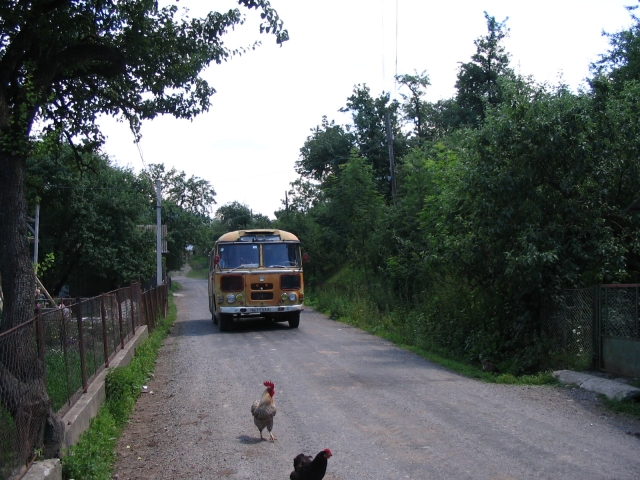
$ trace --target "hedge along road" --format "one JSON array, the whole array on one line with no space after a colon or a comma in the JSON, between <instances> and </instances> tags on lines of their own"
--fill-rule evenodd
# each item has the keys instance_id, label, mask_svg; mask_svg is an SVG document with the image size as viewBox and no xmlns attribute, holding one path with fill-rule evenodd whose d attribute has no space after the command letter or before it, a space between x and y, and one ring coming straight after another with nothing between
<instances>
[{"instance_id":1,"label":"hedge along road","mask_svg":"<svg viewBox=\"0 0 640 480\"><path fill-rule=\"evenodd\" d=\"M611 414L597 406L594 395L577 389L487 384L452 373L386 341L307 309L302 315L299 329L291 329L285 324L250 321L235 326L234 331L222 334L212 322L208 307L206 280L176 277L183 288L177 295L178 319L163 346L147 394L142 394L118 444L114 478L288 479L294 456L299 453L314 455L326 447L332 451L325 480L384 479L524 479L528 478L597 479L637 479L640 471L640 426L637 421ZM277 412L274 422L275 442L261 441L250 412L250 404L261 396L265 379L274 381Z\"/></svg>"}]
</instances>

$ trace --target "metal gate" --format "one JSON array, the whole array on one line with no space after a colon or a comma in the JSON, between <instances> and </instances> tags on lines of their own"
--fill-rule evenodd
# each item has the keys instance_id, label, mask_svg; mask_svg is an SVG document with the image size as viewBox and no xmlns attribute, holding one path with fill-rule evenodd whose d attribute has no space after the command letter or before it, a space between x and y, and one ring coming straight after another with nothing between
<instances>
[{"instance_id":1,"label":"metal gate","mask_svg":"<svg viewBox=\"0 0 640 480\"><path fill-rule=\"evenodd\" d=\"M640 377L640 284L606 284L583 289L565 290L553 299L544 303L541 312L542 328L547 337L566 353L572 355L592 355L594 367L602 371L633 377Z\"/></svg>"},{"instance_id":2,"label":"metal gate","mask_svg":"<svg viewBox=\"0 0 640 480\"><path fill-rule=\"evenodd\" d=\"M596 286L596 303L595 308L597 313L595 326L597 347L596 358L598 368L603 371L634 377L640 377L640 327L639 323L640 301L640 284L611 284Z\"/></svg>"}]
</instances>

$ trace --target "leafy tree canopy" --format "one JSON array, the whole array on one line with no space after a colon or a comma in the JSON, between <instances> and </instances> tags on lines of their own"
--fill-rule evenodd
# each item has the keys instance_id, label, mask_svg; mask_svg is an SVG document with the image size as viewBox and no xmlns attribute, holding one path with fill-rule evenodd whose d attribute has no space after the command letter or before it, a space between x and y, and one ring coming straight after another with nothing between
<instances>
[{"instance_id":1,"label":"leafy tree canopy","mask_svg":"<svg viewBox=\"0 0 640 480\"><path fill-rule=\"evenodd\" d=\"M423 100L427 87L431 84L428 75L424 71L419 74L416 71L414 75L406 74L396 76L396 81L402 86L406 87L410 92L408 95L401 92L400 95L404 101L401 107L406 121L413 123L413 132L416 137L423 139L427 136L428 103Z\"/></svg>"},{"instance_id":2,"label":"leafy tree canopy","mask_svg":"<svg viewBox=\"0 0 640 480\"><path fill-rule=\"evenodd\" d=\"M484 118L486 107L500 102L502 97L498 80L501 76L513 74L509 68L509 57L501 43L508 35L509 30L506 26L506 19L502 22L497 22L495 18L484 12L488 31L486 35L477 39L474 43L477 49L470 62L462 63L459 70L456 85L457 92L456 101L462 110L460 120L462 124L475 126Z\"/></svg>"},{"instance_id":3,"label":"leafy tree canopy","mask_svg":"<svg viewBox=\"0 0 640 480\"><path fill-rule=\"evenodd\" d=\"M312 134L306 140L300 151L300 159L295 163L296 172L302 176L321 181L331 174L338 174L340 165L345 164L349 157L350 151L354 146L355 139L348 129L340 125L336 125L334 121L329 122L326 116L323 116L321 125L312 129Z\"/></svg>"},{"instance_id":4,"label":"leafy tree canopy","mask_svg":"<svg viewBox=\"0 0 640 480\"><path fill-rule=\"evenodd\" d=\"M235 201L218 208L215 216L223 230L221 234L225 232L251 228L271 228L271 220L267 217L261 214L254 214L248 206L239 202Z\"/></svg>"},{"instance_id":5,"label":"leafy tree canopy","mask_svg":"<svg viewBox=\"0 0 640 480\"><path fill-rule=\"evenodd\" d=\"M0 209L4 216L0 224L0 243L3 247L0 259L5 305L3 329L28 319L31 309L28 295L34 281L26 242L25 161L30 148L29 135L36 119L47 128L61 133L73 147L91 150L103 140L95 120L99 114L121 116L138 136L141 121L162 114L171 114L178 118L189 118L209 108L209 97L216 91L199 74L212 63L220 63L245 50L231 50L223 42L224 34L244 22L244 16L238 8L222 12L211 12L203 18L191 18L181 15L175 5L162 8L153 0L109 0L100 2L43 0L24 2L0 0ZM287 40L288 34L276 12L267 0L238 0L240 6L259 11L262 18L261 31L274 35L279 43ZM77 138L86 140L78 145Z\"/></svg>"},{"instance_id":6,"label":"leafy tree canopy","mask_svg":"<svg viewBox=\"0 0 640 480\"><path fill-rule=\"evenodd\" d=\"M155 189L156 180L160 180L162 185L161 191L164 199L173 203L182 209L193 214L204 217L208 216L215 201L216 192L210 182L204 179L193 176L187 179L184 171L178 172L174 167L166 173L164 164L150 164L145 170L141 172L141 175L149 180Z\"/></svg>"},{"instance_id":7,"label":"leafy tree canopy","mask_svg":"<svg viewBox=\"0 0 640 480\"><path fill-rule=\"evenodd\" d=\"M149 209L152 193L147 184L130 171L113 166L105 155L83 154L81 159L87 168L81 171L77 167L77 158L69 144L58 145L44 140L36 145L28 163L29 195L40 203L39 247L42 259L48 253L52 253L54 260L44 274L42 280L50 293L56 296L72 275L81 276L85 271L105 280L98 291L82 290L82 295L102 293L141 278L149 278L155 269L154 238L138 226L150 222L151 217Z\"/></svg>"},{"instance_id":8,"label":"leafy tree canopy","mask_svg":"<svg viewBox=\"0 0 640 480\"><path fill-rule=\"evenodd\" d=\"M93 150L102 140L96 121L99 114L118 116L127 120L135 134L139 136L141 120L169 113L177 118L190 118L210 107L209 98L215 90L199 75L208 65L224 61L242 51L234 51L225 46L222 37L231 29L243 23L244 18L238 8L223 13L212 12L202 19L179 16L177 6L159 8L156 0L38 0L28 1L0 0L0 272L5 303L0 331L5 331L32 318L35 277L28 246L26 179L27 157L32 146L30 135L35 121L65 136L70 146L77 147L78 139L87 150ZM40 388L41 395L30 402L32 406L48 413L46 438L51 439L44 447L45 457L57 456L62 438L62 422L51 409L44 388ZM237 0L240 6L259 11L262 18L261 30L274 35L277 42L286 41L288 35L275 11L267 0ZM12 381L16 375L43 384L42 372L36 367L29 372L15 371L15 364L0 365L1 381ZM6 391L0 400L15 417L19 409L12 405L11 392ZM117 258L119 251L108 251Z\"/></svg>"}]
</instances>

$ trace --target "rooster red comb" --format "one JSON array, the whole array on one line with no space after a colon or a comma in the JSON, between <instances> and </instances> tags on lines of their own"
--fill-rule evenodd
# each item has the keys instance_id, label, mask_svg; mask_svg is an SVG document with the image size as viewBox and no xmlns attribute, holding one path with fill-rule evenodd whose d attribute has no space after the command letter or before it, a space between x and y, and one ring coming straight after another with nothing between
<instances>
[{"instance_id":1,"label":"rooster red comb","mask_svg":"<svg viewBox=\"0 0 640 480\"><path fill-rule=\"evenodd\" d=\"M274 387L274 383L270 381L265 381L263 384L265 387L273 389Z\"/></svg>"},{"instance_id":2,"label":"rooster red comb","mask_svg":"<svg viewBox=\"0 0 640 480\"><path fill-rule=\"evenodd\" d=\"M326 448L323 450L325 453L327 458L331 457L332 455L332 451L331 453L330 449Z\"/></svg>"}]
</instances>

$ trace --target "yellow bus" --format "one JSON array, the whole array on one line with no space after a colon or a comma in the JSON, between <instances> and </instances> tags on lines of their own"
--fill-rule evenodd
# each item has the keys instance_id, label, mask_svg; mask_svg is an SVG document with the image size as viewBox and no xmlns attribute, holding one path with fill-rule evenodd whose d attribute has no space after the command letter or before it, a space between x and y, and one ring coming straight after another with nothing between
<instances>
[{"instance_id":1,"label":"yellow bus","mask_svg":"<svg viewBox=\"0 0 640 480\"><path fill-rule=\"evenodd\" d=\"M217 240L209 255L208 291L209 297L209 307L214 324L219 326L220 331L227 331L231 329L234 321L242 318L261 317L278 322L288 321L290 328L298 328L300 320L300 314L303 309L304 291L303 264L307 259L306 254L302 256L299 239L290 232L274 229L254 229L234 231L226 233Z\"/></svg>"}]
</instances>

